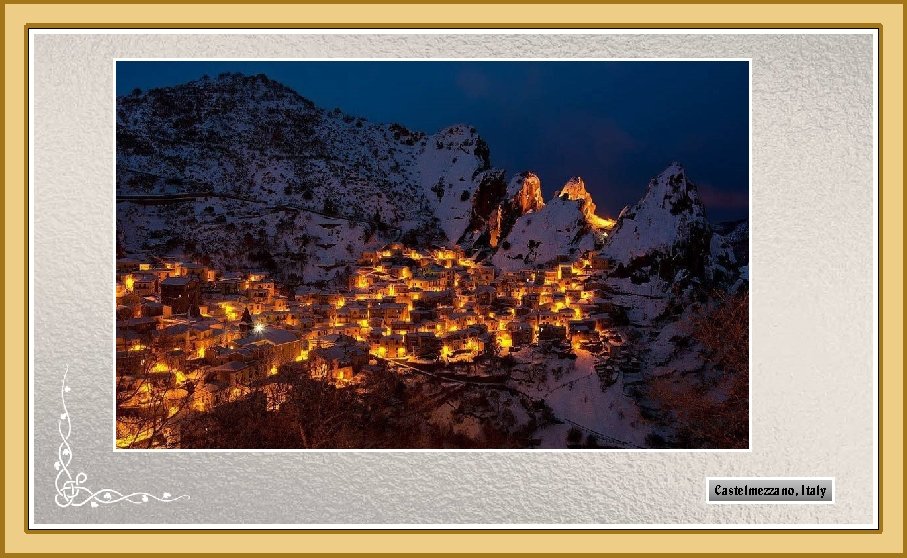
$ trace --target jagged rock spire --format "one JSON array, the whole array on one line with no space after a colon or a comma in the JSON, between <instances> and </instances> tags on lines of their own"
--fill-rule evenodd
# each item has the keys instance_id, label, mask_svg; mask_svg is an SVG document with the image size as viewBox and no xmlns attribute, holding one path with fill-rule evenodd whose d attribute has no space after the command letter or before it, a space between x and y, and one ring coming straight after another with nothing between
<instances>
[{"instance_id":1,"label":"jagged rock spire","mask_svg":"<svg viewBox=\"0 0 907 558\"><path fill-rule=\"evenodd\" d=\"M541 186L539 177L531 171L525 171L515 176L510 182L507 189L507 196L511 202L517 209L520 215L533 211L539 211L545 204L541 191Z\"/></svg>"}]
</instances>

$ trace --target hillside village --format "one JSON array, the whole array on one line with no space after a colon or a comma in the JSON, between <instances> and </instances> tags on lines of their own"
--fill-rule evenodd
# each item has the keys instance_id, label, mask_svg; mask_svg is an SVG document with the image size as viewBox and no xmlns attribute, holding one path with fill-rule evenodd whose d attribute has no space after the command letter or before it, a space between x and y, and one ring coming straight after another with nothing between
<instances>
[{"instance_id":1,"label":"hillside village","mask_svg":"<svg viewBox=\"0 0 907 558\"><path fill-rule=\"evenodd\" d=\"M196 263L167 260L142 261L124 258L117 262L117 372L120 391L135 394L120 402L119 445L132 446L154 431L152 420L144 433L136 430L134 416L158 412L164 400L169 427L148 444L173 445L179 430L179 415L206 411L257 392L269 394L268 408L276 410L282 402L273 396L283 375L302 374L341 387L354 386L369 367L388 366L403 373L435 370L454 363L489 362L534 344L568 356L580 348L598 355L603 373L610 358L618 355L623 341L613 322L624 313L610 302L601 282L609 261L592 252L575 261L558 261L545 268L496 273L495 268L468 258L462 249L437 248L423 251L394 243L362 255L344 287L333 292L301 287L290 293L266 273L223 273Z\"/></svg>"}]
</instances>

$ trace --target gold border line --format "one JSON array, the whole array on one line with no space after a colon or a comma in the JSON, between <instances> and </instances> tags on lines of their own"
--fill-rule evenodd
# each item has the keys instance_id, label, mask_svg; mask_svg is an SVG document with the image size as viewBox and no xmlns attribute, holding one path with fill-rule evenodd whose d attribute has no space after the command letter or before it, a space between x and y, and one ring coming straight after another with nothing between
<instances>
[{"instance_id":1,"label":"gold border line","mask_svg":"<svg viewBox=\"0 0 907 558\"><path fill-rule=\"evenodd\" d=\"M799 533L824 534L874 534L883 532L881 513L879 519L879 529L844 529L831 531L819 529L747 529L721 530L709 529L575 529L501 529L475 530L451 528L423 530L399 529L277 529L94 529L31 529L27 527L28 502L26 498L26 524L24 532L34 534L109 534L124 533L129 534L152 533L173 534L190 533L213 534L303 533L322 534L381 534L385 533L432 534L452 533L479 534L487 533L496 534L516 533L527 534L555 534L568 532L632 534L641 532L649 534L725 533L740 534L754 532L777 534ZM104 24L99 28L120 29L152 28L157 25L168 28L246 29L248 25L238 24L177 25L157 24ZM66 24L26 24L24 29L25 57L25 104L23 112L26 121L24 142L28 142L28 34L31 29L56 28L74 28ZM294 29L325 29L346 27L361 29L385 29L386 27L369 24L323 24L292 27L276 24L258 24L255 28ZM882 28L881 24L823 24L808 28L878 29L880 34L880 46ZM463 28L463 24L446 24L442 27L430 23L420 24L407 24L404 28ZM606 29L610 27L593 27L588 24L560 24L556 27L531 27L541 29L573 28L590 29ZM28 221L26 217L25 249L26 253L25 270L26 292L28 283ZM702 28L734 29L733 24L714 24ZM747 24L744 28L780 28L764 24ZM28 213L28 177L26 176L25 212ZM638 28L644 24L621 24L619 28ZM516 23L505 28L523 29L528 27ZM26 393L26 431L28 427L28 398ZM678 28L665 24L659 24L651 28ZM26 465L25 485L27 494L29 477ZM25 153L25 168L28 169L28 149ZM792 23L788 28L804 28ZM879 488L880 510L882 492ZM684 29L698 29L684 25ZM28 349L27 337L24 349ZM501 27L490 25L489 29ZM881 206L881 183L879 201ZM879 54L881 67L881 47Z\"/></svg>"},{"instance_id":2,"label":"gold border line","mask_svg":"<svg viewBox=\"0 0 907 558\"><path fill-rule=\"evenodd\" d=\"M183 529L34 529L28 528L28 501L26 497L25 507L26 517L24 532L31 534L111 534L120 533L137 534L150 532L169 534L191 533L214 534L294 533L331 534L381 534L385 533L430 534L454 533L475 534L506 534L510 533L533 534L584 533L608 533L625 534L648 533L679 534L698 533L720 534L725 533L739 534L755 532L777 534L799 533L804 534L877 534L883 532L882 517L879 513L879 529L838 529L831 531L824 529L760 529L756 526L750 529L739 529L727 530L690 528L686 529L603 529L586 528L556 529L459 529L455 527L422 530L404 529L308 529L304 527L294 528L232 529L228 528L208 529L187 528ZM28 141L28 34L31 29L52 28L42 26L55 24L25 24L25 74L26 94L24 110L26 117L25 141ZM853 25L841 24L837 26L824 25L816 28L875 29L879 31L881 44L882 24L865 24ZM337 28L326 24L292 27L284 24L279 29L314 29ZM103 28L129 29L138 28L129 24L107 24ZM593 27L588 24L567 24L581 29L608 29L605 27ZM26 444L28 440L28 397L26 392L25 420L26 424ZM411 24L413 28L432 29L434 24ZM26 462L25 486L27 495L29 479ZM28 274L27 247L28 237L26 233L26 283ZM385 29L369 24L361 24L367 29ZM26 175L26 215L28 196L28 184ZM878 487L880 509L882 494L880 483ZM536 27L532 29L555 29L564 27L560 25L554 28ZM178 28L198 28L187 24ZM219 25L210 24L213 29L224 28ZM522 24L511 28L526 29ZM26 149L26 170L29 155ZM248 28L238 24L234 28ZM724 29L731 28L729 24L720 28ZM881 471L877 483L881 480ZM63 24L63 28L71 28ZM691 29L696 27L683 27Z\"/></svg>"},{"instance_id":3,"label":"gold border line","mask_svg":"<svg viewBox=\"0 0 907 558\"><path fill-rule=\"evenodd\" d=\"M767 29L882 29L882 23L852 23L793 24L759 23L733 24L715 23L679 26L675 24L661 23L617 23L600 26L595 24L565 22L550 26L542 25L511 24L438 23L428 22L422 23L410 22L389 26L370 23L317 23L307 24L269 23L256 23L252 28L249 24L211 23L186 23L176 24L163 22L159 23L101 23L75 27L67 23L25 23L26 33L33 29L222 29L226 31L238 29L294 30L305 29L349 29L353 30L414 29L436 30L441 29L487 29L491 30L504 29L584 29L597 30L620 29L731 29Z\"/></svg>"},{"instance_id":4,"label":"gold border line","mask_svg":"<svg viewBox=\"0 0 907 558\"><path fill-rule=\"evenodd\" d=\"M583 6L610 4L628 4L651 5L659 4L672 5L687 5L691 3L681 0L638 0L634 2L610 2L598 0L570 0L569 4ZM396 0L392 4L403 5L433 5L437 6L484 5L490 3L482 0L439 1L411 0ZM788 5L793 2L782 0L739 0L730 2L726 0L698 0L696 4L708 5L719 4L733 4L753 6L774 5ZM551 0L495 0L492 4L505 5L558 5ZM860 5L852 0L797 0L795 4L808 5ZM385 5L388 3L380 0L336 0L330 4L343 5ZM191 3L200 5L211 4L249 5L248 0L195 0ZM36 0L27 2L28 4L43 5L59 4L64 5L81 5L85 3L74 0ZM300 2L292 0L269 0L267 4L282 5L315 4L321 2ZM903 0L872 0L871 4L886 5L904 4ZM124 4L123 0L95 0L91 4ZM153 3L162 5L185 4L178 0L160 0Z\"/></svg>"},{"instance_id":5,"label":"gold border line","mask_svg":"<svg viewBox=\"0 0 907 558\"><path fill-rule=\"evenodd\" d=\"M824 529L761 529L757 528L725 530L692 528L686 529L600 529L588 528L554 529L471 529L445 528L420 530L408 529L309 529L303 527L296 528L232 529L228 528L208 529L185 528L181 529L29 529L27 520L28 502L26 498L26 524L23 532L37 534L96 534L100 533L109 534L122 533L135 534L152 532L169 534L192 533L215 534L296 533L302 532L316 534L347 534L420 533L433 534L450 533L481 534L485 533L498 534L514 533L529 534L553 534L569 532L592 533L614 533L618 534L651 533L677 534L698 533L720 534L725 533L740 534L754 532L777 534L799 533L824 534L874 534L883 532L881 513L879 519L879 529L842 529L831 531ZM28 34L31 29L60 28L73 28L65 24L36 24L25 24L25 74L26 94L24 110L26 117L25 141L28 141ZM878 24L856 24L822 25L813 28L877 29L881 36L882 26ZM345 24L322 24L314 26L288 26L284 24L261 24L281 29L332 29ZM199 28L218 29L249 28L240 24L228 27L216 24L200 25L168 25L166 28ZM535 29L555 29L567 27L586 29L607 29L607 27L593 27L588 24L561 24L556 27L531 27ZM105 24L102 28L123 29L149 28L156 24L143 24L140 28L132 24ZM438 28L437 24L408 24L407 28L431 29ZM372 24L346 24L351 27L366 29L386 29ZM717 24L705 28L731 29L733 24ZM28 398L26 393L26 442L28 439ZM759 24L749 24L746 28L762 28L771 29L779 27L763 27ZM463 28L457 24L447 24L442 28ZM29 479L26 466L25 485L27 494ZM526 29L525 25L512 25L513 29ZM26 176L26 215L28 198L28 185ZM25 267L26 282L28 275L28 262L26 257ZM879 506L881 510L881 486L879 486ZM26 170L28 167L28 153L26 149ZM630 23L627 28L639 27ZM666 25L662 28L678 28ZM26 256L28 238L26 234ZM698 27L682 27L692 29Z\"/></svg>"},{"instance_id":6,"label":"gold border line","mask_svg":"<svg viewBox=\"0 0 907 558\"><path fill-rule=\"evenodd\" d=\"M84 531L80 530L27 530L28 511L27 490L25 510L26 530L27 534L76 534L91 535L101 533L113 535L132 534L144 535L149 534L222 534L226 533L245 534L255 534L286 533L312 535L324 534L397 535L401 533L409 533L415 536L422 535L478 534L485 535L508 534L551 534L562 535L574 533L581 534L645 535L676 534L692 535L705 534L774 534L796 535L803 534L882 534L883 489L879 489L879 530L749 530L690 530L686 529L650 530L598 530L592 529L527 531L529 530L407 530L260 530L256 529L248 530L105 530ZM884 170L882 149L883 127L882 109L883 81L882 63L883 45L881 24L788 24L768 23L762 24L749 23L743 24L730 24L736 28L744 28L749 29L761 27L780 28L851 28L858 27L879 29L879 113L878 134L879 146L879 230L880 271L879 276L879 385L879 450L882 450L883 431L882 394L882 346L883 338L881 324L886 314L881 304L883 292L883 271L888 268L882 266L883 238L882 170ZM288 28L286 23L264 24L260 23L248 24L199 24L149 23L120 25L108 23L95 26L99 28L109 28L129 26L133 28L255 28ZM637 24L616 22L600 27L587 23L561 23L551 24L556 28L695 28L681 21L674 24L661 24L643 23ZM406 23L393 26L397 28L418 28L430 25L436 28L483 28L496 29L519 28L542 28L538 25L524 24L493 24L485 25L473 23L453 24L455 23L430 24ZM27 115L28 103L28 29L33 28L84 28L70 23L55 23L37 24L25 26L25 109L22 114ZM334 28L368 29L373 28L388 28L388 25L373 23L318 23L305 25L305 28L319 29ZM25 206L26 220L24 280L27 292L28 280L28 194L26 171ZM843 5L853 3L844 1L818 2L808 0L800 3L812 5L827 4ZM28 401L26 396L26 450L25 477L28 482L27 427ZM883 479L884 451L879 459L879 484ZM711 23L699 28L726 28L729 26L716 23ZM0 435L4 444L4 457L7 457L5 443L6 439L5 430ZM24 155L25 169L28 170L28 151L26 147ZM25 117L25 146L27 146L28 133L27 129L28 121ZM665 4L681 4L675 0L668 0L657 3ZM884 0L878 4L901 4L903 3ZM0 301L0 306L7 310L6 297ZM784 3L770 0L759 4L779 4ZM726 5L726 2L715 2L705 1L699 3L708 4L713 3ZM7 329L5 322L3 326L5 347ZM26 336L24 345L27 356L28 341ZM3 121L5 125L8 112L4 111ZM4 10L4 28L5 30L7 10ZM9 237L4 227L4 241ZM4 286L8 286L4 272L3 281ZM0 390L5 396L5 383ZM586 0L581 0L575 4L586 4ZM356 2L371 5L372 1ZM7 145L4 136L3 143L5 152ZM651 4L656 2L645 1L641 4ZM8 85L4 71L4 85ZM284 0L278 0L275 4L282 4ZM6 271L6 262L4 257L3 267ZM4 494L8 487L4 481ZM473 4L472 0L467 0L466 4ZM500 4L512 4L509 0ZM750 2L741 2L741 4L755 4ZM4 101L6 98L6 88L4 88ZM3 542L7 542L6 531ZM412 3L405 0L401 4ZM6 69L6 61L4 57L4 69ZM903 86L903 73L900 82ZM530 0L529 4L538 4ZM162 4L171 3L165 0ZM71 4L67 1L60 4ZM26 309L26 324L28 318ZM903 33L903 19L901 29ZM4 256L6 244L4 243ZM5 507L3 513L5 519Z\"/></svg>"}]
</instances>

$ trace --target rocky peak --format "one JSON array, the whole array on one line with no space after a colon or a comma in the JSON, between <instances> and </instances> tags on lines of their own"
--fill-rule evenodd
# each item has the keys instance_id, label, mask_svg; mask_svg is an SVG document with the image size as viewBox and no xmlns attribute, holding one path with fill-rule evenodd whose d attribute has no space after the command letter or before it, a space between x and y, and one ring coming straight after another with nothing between
<instances>
[{"instance_id":1,"label":"rocky peak","mask_svg":"<svg viewBox=\"0 0 907 558\"><path fill-rule=\"evenodd\" d=\"M507 236L513 225L521 216L542 210L545 206L541 191L540 178L532 172L525 171L514 176L496 195L494 208L485 204L476 206L473 220L470 226L470 230L480 230L479 224L485 226L487 234L487 243L490 248L495 249L503 238ZM480 218L476 216L488 216Z\"/></svg>"},{"instance_id":2,"label":"rocky peak","mask_svg":"<svg viewBox=\"0 0 907 558\"><path fill-rule=\"evenodd\" d=\"M519 174L512 178L507 189L507 196L520 215L525 214L531 211L539 211L545 204L541 191L540 178L532 172L526 171Z\"/></svg>"},{"instance_id":3,"label":"rocky peak","mask_svg":"<svg viewBox=\"0 0 907 558\"><path fill-rule=\"evenodd\" d=\"M684 168L678 163L674 162L650 181L645 194L638 203L623 210L603 252L607 256L621 262L627 262L634 258L655 251L665 251L688 241L699 232L709 230L703 207L694 184L688 180Z\"/></svg>"},{"instance_id":4,"label":"rocky peak","mask_svg":"<svg viewBox=\"0 0 907 558\"><path fill-rule=\"evenodd\" d=\"M586 200L591 203L591 197L586 190L584 182L581 177L571 177L559 191L555 193L555 197L561 197L565 196L570 200L577 200L581 199Z\"/></svg>"},{"instance_id":5,"label":"rocky peak","mask_svg":"<svg viewBox=\"0 0 907 558\"><path fill-rule=\"evenodd\" d=\"M554 199L559 199L573 201L579 201L581 206L581 210L588 224L595 228L609 230L613 227L615 222L610 219L606 219L601 217L596 214L596 205L593 201L591 196L586 189L584 182L581 177L573 177L566 183L562 189L555 193Z\"/></svg>"},{"instance_id":6,"label":"rocky peak","mask_svg":"<svg viewBox=\"0 0 907 558\"><path fill-rule=\"evenodd\" d=\"M675 215L685 212L689 212L698 218L704 219L704 209L700 200L695 185L688 180L684 169L680 163L672 162L663 172L650 181L646 194L640 203L657 203L663 208L669 209L671 213Z\"/></svg>"}]
</instances>

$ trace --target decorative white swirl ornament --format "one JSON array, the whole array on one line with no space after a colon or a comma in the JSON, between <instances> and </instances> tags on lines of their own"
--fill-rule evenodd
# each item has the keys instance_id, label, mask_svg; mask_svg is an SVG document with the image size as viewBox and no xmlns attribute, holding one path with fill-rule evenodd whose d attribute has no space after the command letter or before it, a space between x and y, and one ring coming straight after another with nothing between
<instances>
[{"instance_id":1,"label":"decorative white swirl ornament","mask_svg":"<svg viewBox=\"0 0 907 558\"><path fill-rule=\"evenodd\" d=\"M119 491L110 489L91 490L83 485L87 479L86 473L80 471L74 478L69 468L72 458L72 449L68 441L72 431L72 426L64 395L72 390L66 383L68 371L68 365L63 376L61 388L61 399L63 407L63 411L58 420L58 430L62 440L58 448L58 459L54 464L54 468L58 471L55 480L56 493L55 500L56 504L61 507L79 507L89 504L92 508L125 501L135 504L142 504L154 500L167 503L189 498L188 494L174 497L168 492L164 492L161 496L144 492L123 493Z\"/></svg>"}]
</instances>

